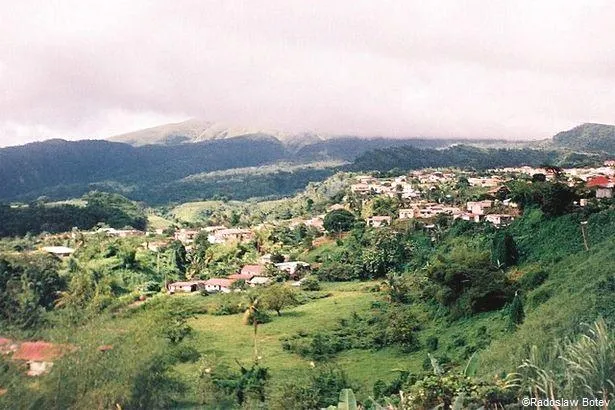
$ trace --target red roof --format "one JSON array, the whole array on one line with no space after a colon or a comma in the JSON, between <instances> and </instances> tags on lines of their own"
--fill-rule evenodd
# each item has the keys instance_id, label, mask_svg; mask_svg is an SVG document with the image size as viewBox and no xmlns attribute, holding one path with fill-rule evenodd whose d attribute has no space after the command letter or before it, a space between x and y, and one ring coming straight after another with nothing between
<instances>
[{"instance_id":1,"label":"red roof","mask_svg":"<svg viewBox=\"0 0 615 410\"><path fill-rule=\"evenodd\" d=\"M15 360L36 361L49 362L62 356L67 349L67 346L54 344L42 341L35 342L23 342L14 354L12 358Z\"/></svg>"},{"instance_id":2,"label":"red roof","mask_svg":"<svg viewBox=\"0 0 615 410\"><path fill-rule=\"evenodd\" d=\"M592 178L587 181L587 186L590 187L597 187L609 185L611 182L609 178L601 175L602 176L597 176Z\"/></svg>"},{"instance_id":3,"label":"red roof","mask_svg":"<svg viewBox=\"0 0 615 410\"><path fill-rule=\"evenodd\" d=\"M213 278L206 281L206 285L213 286L230 287L235 281L236 280L224 278Z\"/></svg>"},{"instance_id":4,"label":"red roof","mask_svg":"<svg viewBox=\"0 0 615 410\"><path fill-rule=\"evenodd\" d=\"M247 281L251 279L257 275L250 273L245 273L241 272L243 273L238 273L229 275L228 278L228 279L239 280L243 280Z\"/></svg>"},{"instance_id":5,"label":"red roof","mask_svg":"<svg viewBox=\"0 0 615 410\"><path fill-rule=\"evenodd\" d=\"M0 337L0 346L9 344L13 341L11 339L7 339L7 338Z\"/></svg>"}]
</instances>

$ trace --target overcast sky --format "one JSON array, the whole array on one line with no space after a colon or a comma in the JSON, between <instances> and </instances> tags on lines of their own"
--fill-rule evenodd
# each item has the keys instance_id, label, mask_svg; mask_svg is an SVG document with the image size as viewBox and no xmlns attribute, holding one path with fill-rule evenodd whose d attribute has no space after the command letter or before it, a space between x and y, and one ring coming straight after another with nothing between
<instances>
[{"instance_id":1,"label":"overcast sky","mask_svg":"<svg viewBox=\"0 0 615 410\"><path fill-rule=\"evenodd\" d=\"M235 125L362 135L403 136L543 138L583 122L615 123L615 1L484 0L476 1L247 0L243 1L67 0L0 0L0 145L10 145L53 137L72 139L102 138L128 131L193 117Z\"/></svg>"}]
</instances>

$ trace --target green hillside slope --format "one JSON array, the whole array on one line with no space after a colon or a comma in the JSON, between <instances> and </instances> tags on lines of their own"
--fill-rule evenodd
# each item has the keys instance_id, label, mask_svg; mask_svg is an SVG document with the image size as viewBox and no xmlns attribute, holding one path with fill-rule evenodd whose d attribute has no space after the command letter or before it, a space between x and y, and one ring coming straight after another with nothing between
<instances>
[{"instance_id":1,"label":"green hillside slope","mask_svg":"<svg viewBox=\"0 0 615 410\"><path fill-rule=\"evenodd\" d=\"M615 125L611 125L590 123L585 123L569 130L558 133L554 136L553 141L556 146L568 148L581 151L603 151L611 154L615 154Z\"/></svg>"}]
</instances>

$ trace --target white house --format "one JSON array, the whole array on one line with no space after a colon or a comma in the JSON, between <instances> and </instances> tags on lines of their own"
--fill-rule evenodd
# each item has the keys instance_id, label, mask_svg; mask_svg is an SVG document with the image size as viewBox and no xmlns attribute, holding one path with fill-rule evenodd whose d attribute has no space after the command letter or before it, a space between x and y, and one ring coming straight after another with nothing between
<instances>
[{"instance_id":1,"label":"white house","mask_svg":"<svg viewBox=\"0 0 615 410\"><path fill-rule=\"evenodd\" d=\"M236 280L232 279L224 278L213 278L205 281L205 290L208 292L218 292L229 293L232 291L231 286Z\"/></svg>"},{"instance_id":2,"label":"white house","mask_svg":"<svg viewBox=\"0 0 615 410\"><path fill-rule=\"evenodd\" d=\"M180 292L185 293L189 293L197 291L203 289L205 286L205 281L199 280L191 281L175 282L168 285L168 291L171 293L176 293Z\"/></svg>"}]
</instances>

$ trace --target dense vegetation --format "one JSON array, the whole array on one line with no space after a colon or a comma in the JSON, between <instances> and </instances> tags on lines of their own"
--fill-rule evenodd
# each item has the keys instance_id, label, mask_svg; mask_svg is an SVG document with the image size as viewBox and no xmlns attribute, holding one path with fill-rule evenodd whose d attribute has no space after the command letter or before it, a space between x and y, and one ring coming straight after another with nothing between
<instances>
[{"instance_id":1,"label":"dense vegetation","mask_svg":"<svg viewBox=\"0 0 615 410\"><path fill-rule=\"evenodd\" d=\"M611 125L587 123L578 126L570 130L561 132L554 136L553 141L555 145L579 151L602 151L611 154L615 154L615 126Z\"/></svg>"},{"instance_id":2,"label":"dense vegetation","mask_svg":"<svg viewBox=\"0 0 615 410\"><path fill-rule=\"evenodd\" d=\"M19 206L0 205L0 237L9 236L23 236L27 234L37 234L43 232L53 233L70 231L74 228L88 230L102 223L114 228L132 227L137 229L144 230L147 222L144 212L136 204L117 194L110 194L99 192L91 192L83 197L84 205L66 203L62 204L49 204L41 201Z\"/></svg>"},{"instance_id":3,"label":"dense vegetation","mask_svg":"<svg viewBox=\"0 0 615 410\"><path fill-rule=\"evenodd\" d=\"M393 148L378 149L359 156L348 169L358 171L372 170L387 171L393 169L408 170L413 169L447 167L455 167L479 169L520 166L522 165L537 166L544 164L553 164L561 166L584 165L596 164L600 157L578 154L571 154L553 150L523 149L509 149L505 148L491 149L485 149L468 146L458 145L443 150L427 149L421 149L411 146L405 146Z\"/></svg>"}]
</instances>

